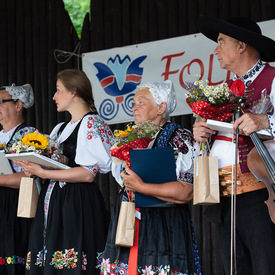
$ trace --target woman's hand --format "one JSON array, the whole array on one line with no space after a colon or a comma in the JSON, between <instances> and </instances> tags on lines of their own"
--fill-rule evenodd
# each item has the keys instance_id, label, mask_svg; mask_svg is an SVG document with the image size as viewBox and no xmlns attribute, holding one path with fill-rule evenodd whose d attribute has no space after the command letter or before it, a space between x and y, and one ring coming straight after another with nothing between
<instances>
[{"instance_id":1,"label":"woman's hand","mask_svg":"<svg viewBox=\"0 0 275 275\"><path fill-rule=\"evenodd\" d=\"M38 164L27 161L15 161L14 159L14 163L22 167L24 172L27 176L32 176L34 175L43 179L49 179L57 181L69 182L73 183L84 182L89 182L89 183L93 182L95 177L93 173L83 167L75 167L68 169L64 169L50 170L44 169L39 165Z\"/></svg>"},{"instance_id":2,"label":"woman's hand","mask_svg":"<svg viewBox=\"0 0 275 275\"><path fill-rule=\"evenodd\" d=\"M207 142L209 137L213 134L216 134L216 131L210 129L205 121L198 121L200 122L196 122L193 127L193 133L194 139L198 142Z\"/></svg>"},{"instance_id":3,"label":"woman's hand","mask_svg":"<svg viewBox=\"0 0 275 275\"><path fill-rule=\"evenodd\" d=\"M137 192L146 195L153 196L157 198L168 202L177 203L185 203L191 200L193 195L193 188L192 184L187 183L179 181L168 182L160 184L145 183L135 172L128 168L126 168L126 172L121 172L121 176L124 180L125 186L127 191Z\"/></svg>"},{"instance_id":4,"label":"woman's hand","mask_svg":"<svg viewBox=\"0 0 275 275\"><path fill-rule=\"evenodd\" d=\"M39 176L43 170L43 169L40 165L27 161L22 161L14 160L14 163L17 165L21 166L26 176L30 177L31 176Z\"/></svg>"},{"instance_id":5,"label":"woman's hand","mask_svg":"<svg viewBox=\"0 0 275 275\"><path fill-rule=\"evenodd\" d=\"M129 168L126 168L126 174L124 171L120 174L123 179L124 179L124 183L127 191L137 192L142 193L141 189L144 184L145 184L139 176L133 171Z\"/></svg>"}]
</instances>

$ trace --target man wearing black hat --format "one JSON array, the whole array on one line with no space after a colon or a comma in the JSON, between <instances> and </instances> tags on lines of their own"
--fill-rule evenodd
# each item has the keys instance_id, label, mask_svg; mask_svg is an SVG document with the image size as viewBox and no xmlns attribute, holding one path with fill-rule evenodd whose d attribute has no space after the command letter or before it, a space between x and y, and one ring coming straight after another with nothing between
<instances>
[{"instance_id":1,"label":"man wearing black hat","mask_svg":"<svg viewBox=\"0 0 275 275\"><path fill-rule=\"evenodd\" d=\"M273 124L275 127L275 113L261 114L250 113L254 106L261 102L262 92L265 88L274 107L275 102L275 68L263 62L275 61L275 42L271 39L262 35L260 27L253 21L247 18L239 17L225 21L206 17L199 17L199 29L205 36L218 43L214 53L218 58L221 68L231 71L234 75L233 79L228 81L229 87L235 79L239 79L244 83L246 104L244 108L245 113L234 122L234 131L238 126L241 137L238 143L238 182L246 181L247 185L242 194L237 195L236 204L236 223L237 227L236 232L237 273L233 274L244 275L253 274L270 275L275 274L274 260L275 256L275 226L270 219L267 208L264 202L268 197L268 192L263 183L258 183L254 176L250 172L247 165L247 155L254 146L249 135L254 132L265 129L275 135ZM196 142L204 142L211 137L212 143L211 155L218 155L220 171L230 171L235 162L234 154L235 150L235 145L225 133L214 131L207 127L206 121L195 122L193 131ZM231 197L221 197L221 204L208 209L209 217L218 224L220 239L221 253L225 274L231 274L231 201Z\"/></svg>"}]
</instances>

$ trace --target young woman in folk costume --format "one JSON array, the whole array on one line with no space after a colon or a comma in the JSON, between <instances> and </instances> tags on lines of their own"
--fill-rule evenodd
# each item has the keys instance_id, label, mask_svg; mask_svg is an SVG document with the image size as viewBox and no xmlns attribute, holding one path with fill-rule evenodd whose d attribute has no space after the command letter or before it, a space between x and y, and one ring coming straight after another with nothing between
<instances>
[{"instance_id":1,"label":"young woman in folk costume","mask_svg":"<svg viewBox=\"0 0 275 275\"><path fill-rule=\"evenodd\" d=\"M50 137L63 147L63 153L68 159L68 165L72 168L65 170L46 170L36 164L28 162L20 162L26 175L35 175L43 179L51 179L42 186L37 212L32 230L32 237L30 242L27 263L27 274L97 274L96 263L97 252L103 251L106 239L106 220L104 200L94 180L98 172L105 173L111 171L110 140L112 133L108 126L98 114L94 105L91 84L84 72L77 70L65 70L57 73L57 90L53 98L57 106L57 112L68 111L71 115L71 120L65 123L59 123L53 130Z\"/></svg>"}]
</instances>

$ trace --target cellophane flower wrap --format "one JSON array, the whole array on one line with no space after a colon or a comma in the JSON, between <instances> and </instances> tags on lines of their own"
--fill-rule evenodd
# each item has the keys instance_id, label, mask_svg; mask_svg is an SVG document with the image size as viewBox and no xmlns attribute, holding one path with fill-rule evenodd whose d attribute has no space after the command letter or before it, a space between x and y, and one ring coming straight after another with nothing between
<instances>
[{"instance_id":1,"label":"cellophane flower wrap","mask_svg":"<svg viewBox=\"0 0 275 275\"><path fill-rule=\"evenodd\" d=\"M204 119L212 119L220 121L225 121L233 115L233 111L234 105L238 103L240 99L244 94L245 87L243 82L238 79L233 82L230 88L226 82L216 86L208 85L204 85L203 81L198 79L201 77L197 74L198 80L194 82L188 82L183 86L188 92L186 95L186 101L192 110L192 112L196 114ZM205 82L208 84L208 81Z\"/></svg>"},{"instance_id":2,"label":"cellophane flower wrap","mask_svg":"<svg viewBox=\"0 0 275 275\"><path fill-rule=\"evenodd\" d=\"M126 130L114 130L114 135L115 139L112 141L113 145L111 148L110 152L112 156L114 164L118 164L122 161L122 168L130 167L130 153L129 153L131 149L140 149L147 148L149 144L154 138L155 134L160 130L160 126L155 125L152 121L144 121L143 123L137 124L131 124L133 123L128 124ZM132 192L129 192L128 195L129 200L133 199ZM121 184L122 188L124 185L124 179Z\"/></svg>"},{"instance_id":3,"label":"cellophane flower wrap","mask_svg":"<svg viewBox=\"0 0 275 275\"><path fill-rule=\"evenodd\" d=\"M130 155L129 153L130 149L138 149L147 148L149 144L153 139L155 134L159 131L160 127L156 125L151 121L144 121L143 123L137 124L128 124L126 130L115 130L114 132L115 140L113 141L113 145L110 151L112 156L121 160L124 161L125 167L127 164L130 168Z\"/></svg>"}]
</instances>

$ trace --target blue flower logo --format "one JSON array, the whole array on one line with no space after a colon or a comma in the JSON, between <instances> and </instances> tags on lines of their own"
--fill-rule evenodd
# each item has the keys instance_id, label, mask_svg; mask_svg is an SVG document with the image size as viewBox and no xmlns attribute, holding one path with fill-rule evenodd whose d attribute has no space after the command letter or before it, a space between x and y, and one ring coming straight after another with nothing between
<instances>
[{"instance_id":1,"label":"blue flower logo","mask_svg":"<svg viewBox=\"0 0 275 275\"><path fill-rule=\"evenodd\" d=\"M134 93L132 93L140 83L142 79L143 69L139 65L145 60L147 56L141 56L131 61L130 57L127 55L122 59L120 55L116 55L114 59L110 57L106 64L99 62L95 62L94 65L97 68L98 72L96 75L102 87L107 94L115 98L115 102L108 98L104 100L101 104L99 108L99 112L102 117L106 120L111 120L117 115L119 108L120 103L126 115L133 116L132 113L133 99Z\"/></svg>"}]
</instances>

